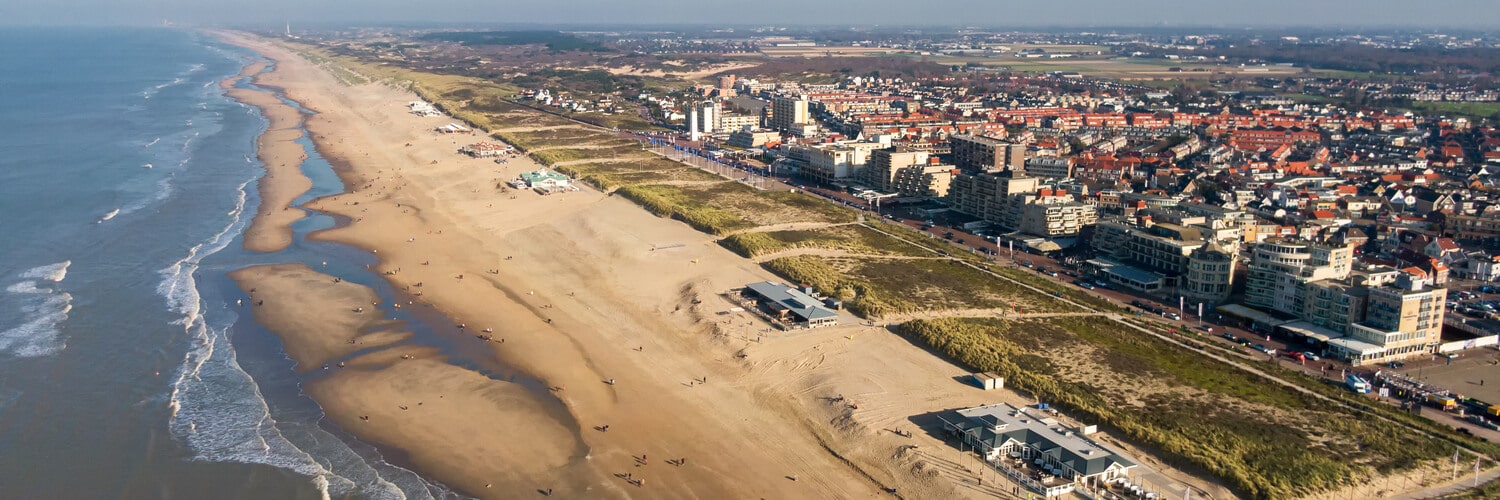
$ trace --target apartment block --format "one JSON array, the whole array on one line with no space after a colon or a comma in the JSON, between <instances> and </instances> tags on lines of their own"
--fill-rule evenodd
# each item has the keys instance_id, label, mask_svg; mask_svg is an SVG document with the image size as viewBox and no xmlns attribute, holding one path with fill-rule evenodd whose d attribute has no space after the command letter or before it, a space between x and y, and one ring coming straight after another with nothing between
<instances>
[{"instance_id":1,"label":"apartment block","mask_svg":"<svg viewBox=\"0 0 1500 500\"><path fill-rule=\"evenodd\" d=\"M1036 157L1025 160L1025 172L1029 175L1040 177L1060 179L1070 179L1073 175L1073 161L1071 158L1059 157Z\"/></svg>"},{"instance_id":2,"label":"apartment block","mask_svg":"<svg viewBox=\"0 0 1500 500\"><path fill-rule=\"evenodd\" d=\"M770 118L769 127L778 131L795 133L800 129L799 125L808 124L811 120L808 109L809 102L804 98L782 97L776 97L773 101L771 108L772 113Z\"/></svg>"},{"instance_id":3,"label":"apartment block","mask_svg":"<svg viewBox=\"0 0 1500 500\"><path fill-rule=\"evenodd\" d=\"M1025 160L1027 145L976 135L960 134L948 137L954 165L964 172L973 173L1009 171L1023 174L1026 169Z\"/></svg>"},{"instance_id":4,"label":"apartment block","mask_svg":"<svg viewBox=\"0 0 1500 500\"><path fill-rule=\"evenodd\" d=\"M1440 341L1446 290L1429 287L1427 278L1414 268L1400 271L1385 267L1352 268L1352 246L1334 246L1273 237L1255 246L1249 269L1245 305L1293 315L1303 321L1281 326L1283 330L1307 337L1310 342L1322 344L1329 355L1350 361L1354 365L1400 360L1431 352Z\"/></svg>"}]
</instances>

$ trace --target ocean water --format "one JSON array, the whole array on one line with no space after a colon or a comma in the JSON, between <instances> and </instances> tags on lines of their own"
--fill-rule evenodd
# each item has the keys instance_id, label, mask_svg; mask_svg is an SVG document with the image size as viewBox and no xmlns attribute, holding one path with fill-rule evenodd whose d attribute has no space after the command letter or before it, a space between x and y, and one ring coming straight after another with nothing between
<instances>
[{"instance_id":1,"label":"ocean water","mask_svg":"<svg viewBox=\"0 0 1500 500\"><path fill-rule=\"evenodd\" d=\"M56 29L0 28L0 258L0 498L442 498L452 492L382 458L382 451L354 439L325 421L318 406L299 391L301 381L274 336L253 324L234 303L241 295L224 273L249 265L278 262L328 263L326 272L373 286L388 300L394 293L363 269L373 259L349 247L305 241L307 232L331 226L335 221L319 215L299 222L294 247L272 255L243 252L239 237L258 203L254 181L264 173L255 159L254 140L267 124L257 111L227 98L217 84L257 56L198 32L168 29ZM342 190L326 161L305 141L310 157L304 168L316 183L304 200ZM420 318L399 318L426 332Z\"/></svg>"}]
</instances>

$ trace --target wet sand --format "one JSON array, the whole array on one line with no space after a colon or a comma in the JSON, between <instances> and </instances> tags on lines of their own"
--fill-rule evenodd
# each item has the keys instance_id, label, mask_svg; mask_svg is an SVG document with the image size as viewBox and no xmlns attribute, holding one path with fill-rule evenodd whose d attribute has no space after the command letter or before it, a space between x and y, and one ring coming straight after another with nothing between
<instances>
[{"instance_id":1,"label":"wet sand","mask_svg":"<svg viewBox=\"0 0 1500 500\"><path fill-rule=\"evenodd\" d=\"M288 353L297 364L296 369L300 372L316 370L356 352L408 340L411 334L402 330L400 321L385 319L391 306L380 307L377 293L367 287L353 283L337 281L331 276L321 274L301 264L280 264L248 267L228 273L247 296L245 307L252 308L254 320L280 336Z\"/></svg>"},{"instance_id":2,"label":"wet sand","mask_svg":"<svg viewBox=\"0 0 1500 500\"><path fill-rule=\"evenodd\" d=\"M280 100L272 92L235 87L235 83L244 78L253 78L256 84L266 83L267 76L277 74L279 68L263 74L266 63L252 63L244 68L238 77L227 79L220 84L229 96L244 104L256 107L269 122L269 127L257 140L258 158L265 167L266 175L256 183L262 201L244 236L244 249L257 252L275 252L286 248L291 243L293 235L290 225L306 216L305 211L290 204L311 188L313 182L302 173L301 164L306 158L305 149L294 141L303 137L301 112Z\"/></svg>"},{"instance_id":3,"label":"wet sand","mask_svg":"<svg viewBox=\"0 0 1500 500\"><path fill-rule=\"evenodd\" d=\"M297 263L248 267L229 274L249 297L244 307L252 313L254 320L278 336L302 373L312 372L303 388L337 424L376 443L405 451L406 459L438 480L466 492L514 492L556 482L555 473L582 459L587 451L573 431L526 387L447 363L435 349L408 343L414 335L400 329L400 322L380 318L392 311L372 305L379 300L373 290L361 285L339 281ZM575 486L566 483L549 485L563 492Z\"/></svg>"}]
</instances>

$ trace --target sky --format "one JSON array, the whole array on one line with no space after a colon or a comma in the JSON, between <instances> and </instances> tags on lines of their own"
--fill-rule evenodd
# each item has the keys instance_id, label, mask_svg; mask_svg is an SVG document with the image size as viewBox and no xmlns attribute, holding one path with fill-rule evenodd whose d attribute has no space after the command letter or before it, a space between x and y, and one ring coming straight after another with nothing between
<instances>
[{"instance_id":1,"label":"sky","mask_svg":"<svg viewBox=\"0 0 1500 500\"><path fill-rule=\"evenodd\" d=\"M662 24L740 25L931 25L1000 27L1105 26L1151 26L1442 27L1500 29L1500 1L1492 0L993 0L421 0L0 0L0 24L85 25L158 25L167 20L180 25L249 27L279 25L347 25L418 22L423 23Z\"/></svg>"}]
</instances>

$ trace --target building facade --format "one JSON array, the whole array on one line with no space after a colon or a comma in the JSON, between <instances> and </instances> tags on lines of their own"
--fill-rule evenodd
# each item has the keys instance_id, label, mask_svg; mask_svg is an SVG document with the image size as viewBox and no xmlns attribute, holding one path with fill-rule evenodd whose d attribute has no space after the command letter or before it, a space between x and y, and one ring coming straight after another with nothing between
<instances>
[{"instance_id":1,"label":"building facade","mask_svg":"<svg viewBox=\"0 0 1500 500\"><path fill-rule=\"evenodd\" d=\"M1008 171L1023 174L1026 168L1025 161L1026 145L982 136L961 134L948 137L954 165L964 172L975 173Z\"/></svg>"},{"instance_id":2,"label":"building facade","mask_svg":"<svg viewBox=\"0 0 1500 500\"><path fill-rule=\"evenodd\" d=\"M773 101L771 109L772 113L768 127L783 132L798 132L798 125L811 123L808 107L809 103L805 98L781 97L776 97Z\"/></svg>"}]
</instances>

